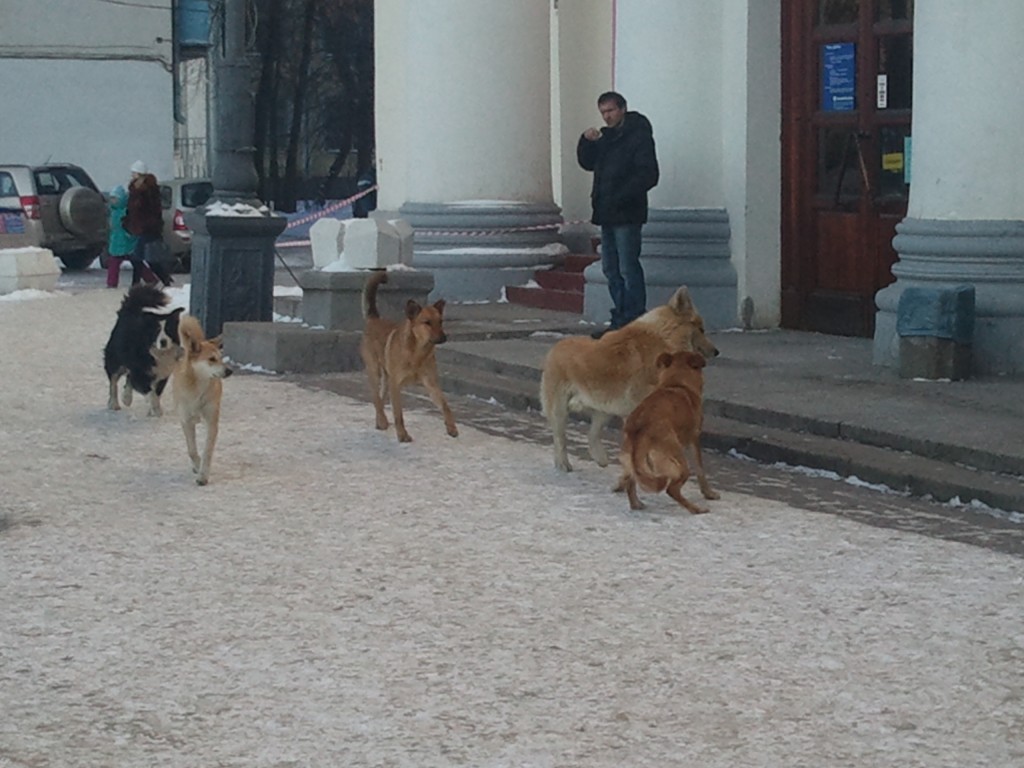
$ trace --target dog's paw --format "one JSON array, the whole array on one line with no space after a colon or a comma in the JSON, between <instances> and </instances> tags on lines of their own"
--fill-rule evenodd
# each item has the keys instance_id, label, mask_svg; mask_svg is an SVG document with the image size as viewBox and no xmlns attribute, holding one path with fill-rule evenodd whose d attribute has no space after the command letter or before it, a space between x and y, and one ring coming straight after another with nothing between
<instances>
[{"instance_id":1,"label":"dog's paw","mask_svg":"<svg viewBox=\"0 0 1024 768\"><path fill-rule=\"evenodd\" d=\"M702 490L702 494L706 499L711 500L717 500L721 498L720 493L709 488L710 489Z\"/></svg>"},{"instance_id":2,"label":"dog's paw","mask_svg":"<svg viewBox=\"0 0 1024 768\"><path fill-rule=\"evenodd\" d=\"M150 417L162 417L163 413L162 409L158 407L154 408L151 407L146 414Z\"/></svg>"},{"instance_id":3,"label":"dog's paw","mask_svg":"<svg viewBox=\"0 0 1024 768\"><path fill-rule=\"evenodd\" d=\"M121 410L120 405L115 398L114 400L109 400L107 406L108 410L117 411Z\"/></svg>"},{"instance_id":4,"label":"dog's paw","mask_svg":"<svg viewBox=\"0 0 1024 768\"><path fill-rule=\"evenodd\" d=\"M452 437L458 437L459 433L457 426L454 424L447 428L447 434Z\"/></svg>"},{"instance_id":5,"label":"dog's paw","mask_svg":"<svg viewBox=\"0 0 1024 768\"><path fill-rule=\"evenodd\" d=\"M559 470L567 473L573 471L572 467L567 459L555 459L555 467Z\"/></svg>"},{"instance_id":6,"label":"dog's paw","mask_svg":"<svg viewBox=\"0 0 1024 768\"><path fill-rule=\"evenodd\" d=\"M398 434L398 438L399 442L405 443L409 443L414 442L410 434L406 432Z\"/></svg>"},{"instance_id":7,"label":"dog's paw","mask_svg":"<svg viewBox=\"0 0 1024 768\"><path fill-rule=\"evenodd\" d=\"M204 476L199 476L201 477L197 477L195 481L198 486L204 486L208 484L208 478Z\"/></svg>"}]
</instances>

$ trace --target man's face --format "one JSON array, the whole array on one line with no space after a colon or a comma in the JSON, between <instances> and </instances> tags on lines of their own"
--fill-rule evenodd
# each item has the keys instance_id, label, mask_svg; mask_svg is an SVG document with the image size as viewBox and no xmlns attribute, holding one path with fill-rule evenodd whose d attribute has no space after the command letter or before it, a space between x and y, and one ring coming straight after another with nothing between
<instances>
[{"instance_id":1,"label":"man's face","mask_svg":"<svg viewBox=\"0 0 1024 768\"><path fill-rule=\"evenodd\" d=\"M619 107L615 101L602 102L598 105L599 111L607 127L612 128L616 127L623 121L626 111L624 108Z\"/></svg>"}]
</instances>

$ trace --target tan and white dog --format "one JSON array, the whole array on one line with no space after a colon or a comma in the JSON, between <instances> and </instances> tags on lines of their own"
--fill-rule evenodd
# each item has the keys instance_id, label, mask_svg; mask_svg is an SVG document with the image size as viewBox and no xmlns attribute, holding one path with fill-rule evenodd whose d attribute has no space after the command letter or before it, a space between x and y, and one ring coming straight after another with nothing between
<instances>
[{"instance_id":1,"label":"tan and white dog","mask_svg":"<svg viewBox=\"0 0 1024 768\"><path fill-rule=\"evenodd\" d=\"M207 340L198 320L190 315L183 315L179 323L178 332L183 350L183 354L172 376L172 388L175 404L185 437L188 452L198 485L207 485L216 440L218 435L222 393L222 380L233 373L223 361L221 337ZM201 457L197 449L196 428L201 421L206 431L204 448Z\"/></svg>"},{"instance_id":2,"label":"tan and white dog","mask_svg":"<svg viewBox=\"0 0 1024 768\"><path fill-rule=\"evenodd\" d=\"M541 386L542 408L553 434L555 467L564 471L571 471L566 445L566 426L570 412L590 413L591 419L588 440L590 457L601 466L608 465L608 454L601 441L602 430L613 416L625 417L654 389L658 381L657 359L663 353L694 351L709 359L718 355L718 350L706 335L703 322L686 288L679 288L666 304L655 308L620 329L607 332L599 340L588 337L570 337L557 342L548 353L543 368Z\"/></svg>"}]
</instances>

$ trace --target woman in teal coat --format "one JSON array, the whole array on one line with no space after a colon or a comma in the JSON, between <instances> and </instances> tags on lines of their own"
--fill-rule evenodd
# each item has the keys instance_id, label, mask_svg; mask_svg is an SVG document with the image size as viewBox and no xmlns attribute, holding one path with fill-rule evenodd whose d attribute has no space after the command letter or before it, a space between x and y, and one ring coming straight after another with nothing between
<instances>
[{"instance_id":1,"label":"woman in teal coat","mask_svg":"<svg viewBox=\"0 0 1024 768\"><path fill-rule=\"evenodd\" d=\"M107 247L107 286L111 288L118 288L120 270L123 261L131 256L135 248L137 238L124 229L122 221L127 211L128 193L124 186L119 185L112 190L108 196L109 216L109 231Z\"/></svg>"}]
</instances>

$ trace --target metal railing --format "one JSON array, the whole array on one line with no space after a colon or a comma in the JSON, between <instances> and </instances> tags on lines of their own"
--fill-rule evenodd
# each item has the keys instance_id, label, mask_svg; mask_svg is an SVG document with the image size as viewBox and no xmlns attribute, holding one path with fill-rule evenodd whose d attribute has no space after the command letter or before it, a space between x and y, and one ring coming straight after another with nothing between
<instances>
[{"instance_id":1,"label":"metal railing","mask_svg":"<svg viewBox=\"0 0 1024 768\"><path fill-rule=\"evenodd\" d=\"M207 140L204 136L203 138L196 138L174 139L174 151L175 173L177 178L204 178L209 176Z\"/></svg>"}]
</instances>

